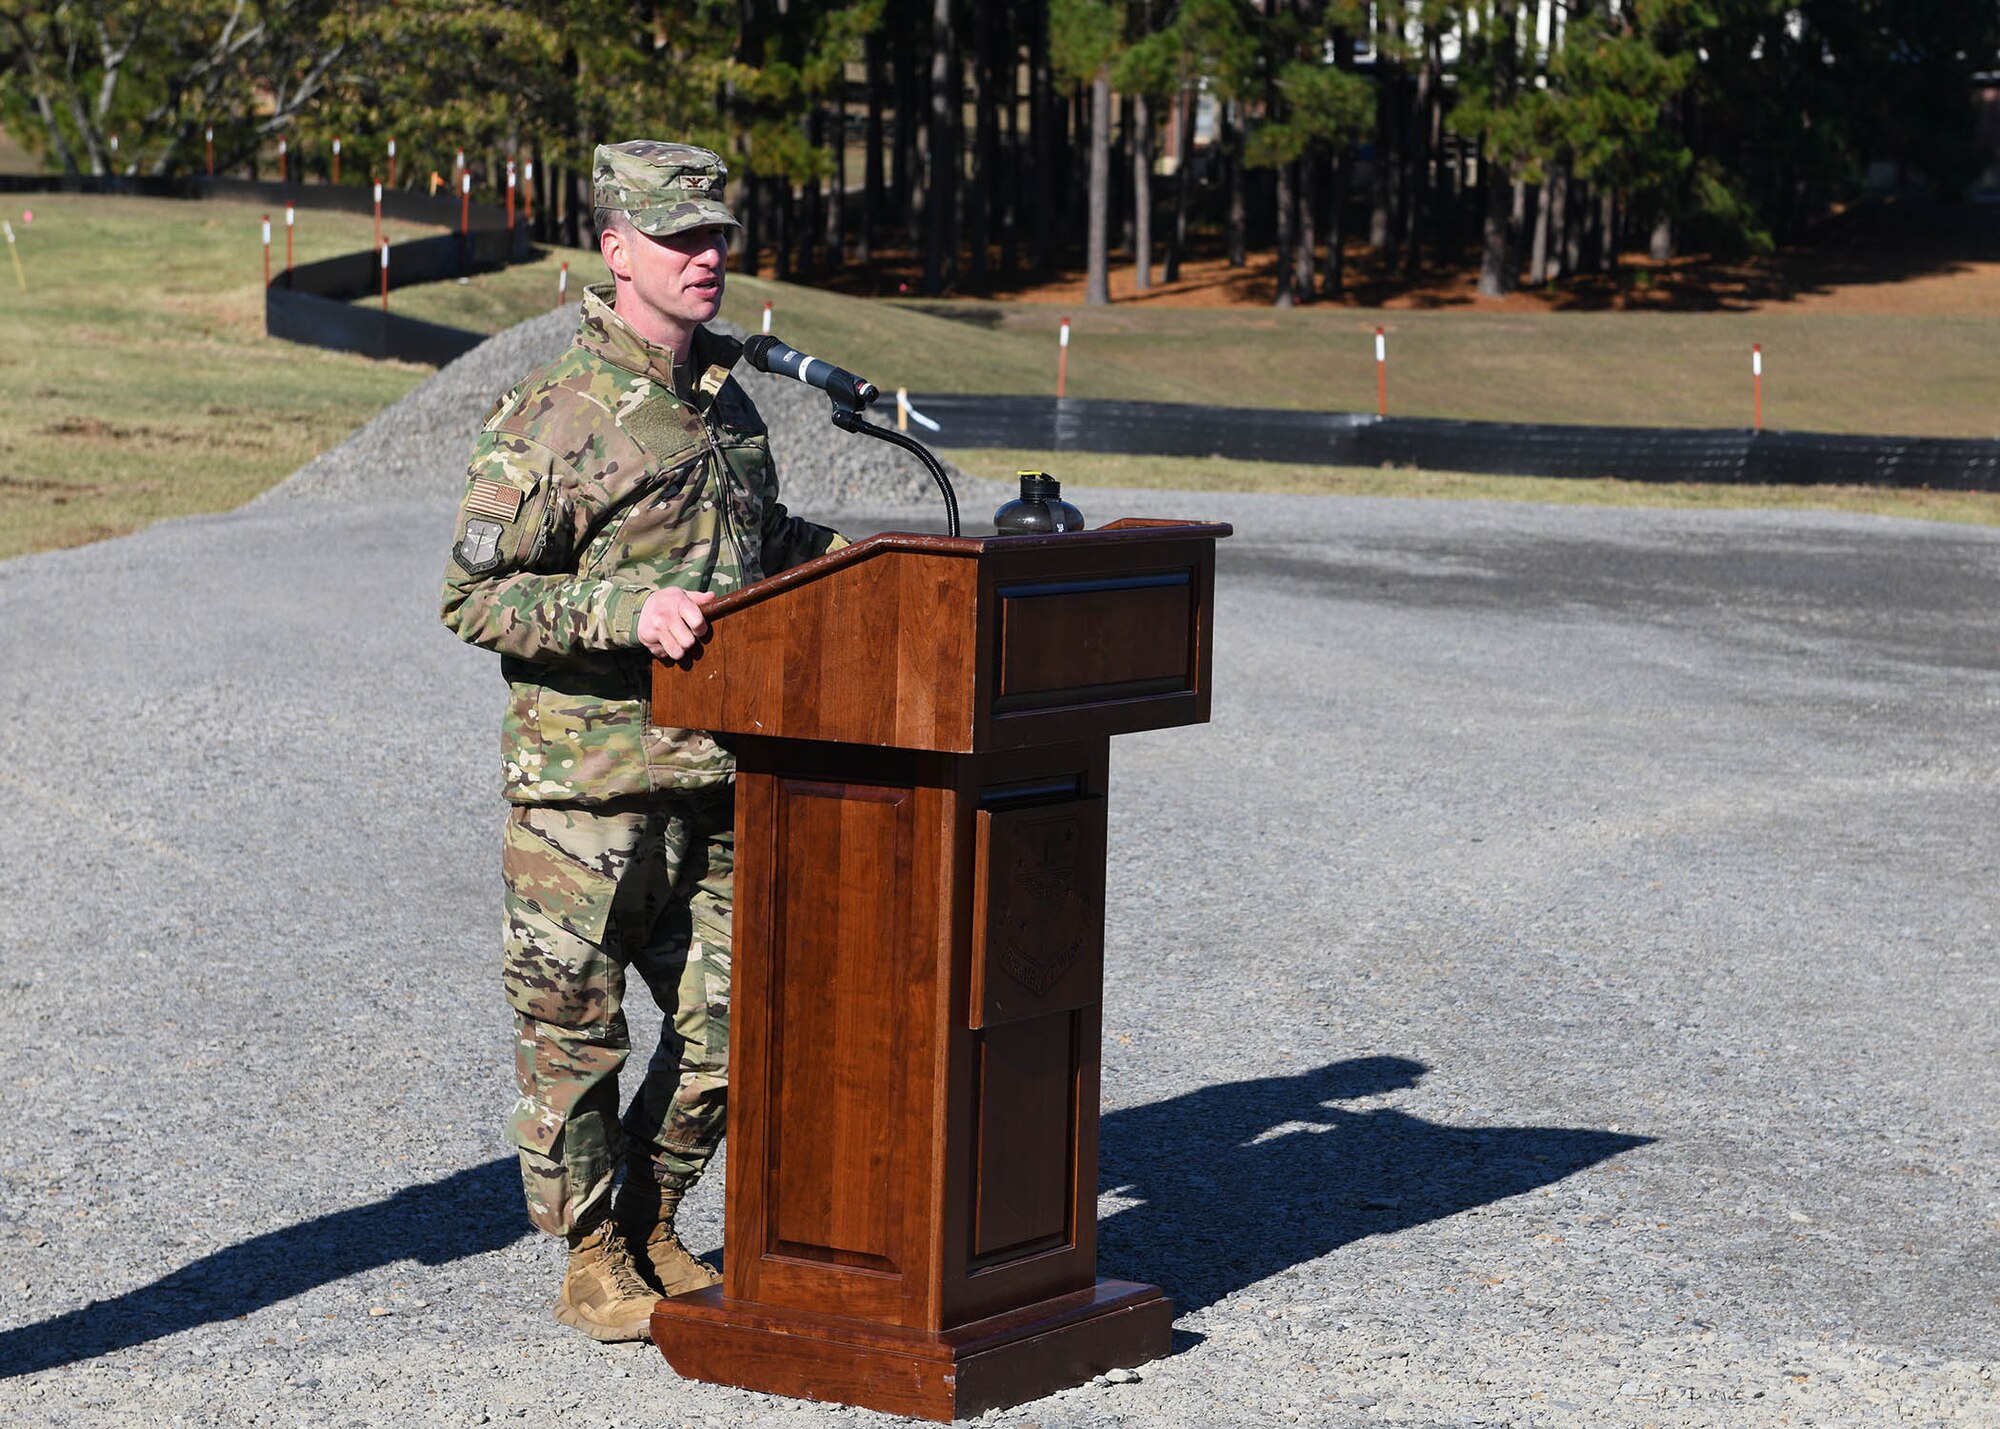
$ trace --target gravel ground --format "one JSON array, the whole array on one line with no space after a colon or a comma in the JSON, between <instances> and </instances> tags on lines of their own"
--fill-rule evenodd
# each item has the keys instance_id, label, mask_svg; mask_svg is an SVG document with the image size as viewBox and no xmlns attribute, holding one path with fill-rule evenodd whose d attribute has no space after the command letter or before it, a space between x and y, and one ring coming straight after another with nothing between
<instances>
[{"instance_id":1,"label":"gravel ground","mask_svg":"<svg viewBox=\"0 0 2000 1429\"><path fill-rule=\"evenodd\" d=\"M500 334L443 369L333 449L316 458L260 499L357 501L459 499L470 446L498 396L531 369L556 357L568 344L578 324L574 305L552 310ZM767 421L788 502L826 512L935 500L936 485L913 458L877 441L840 432L829 422L827 397L796 382L739 365L735 375ZM711 326L742 338L741 328L720 320Z\"/></svg>"},{"instance_id":2,"label":"gravel ground","mask_svg":"<svg viewBox=\"0 0 2000 1429\"><path fill-rule=\"evenodd\" d=\"M2000 653L1993 626L2000 532L1807 514L1661 512L1080 490L1087 515L1201 515L1237 523L1220 563L1214 724L1114 741L1101 1267L1165 1285L1180 1306L1175 1354L1126 1383L1092 1384L988 1419L1011 1429L1174 1424L1693 1426L2000 1424L1993 1332L2000 1315L2000 1110L1996 1110ZM465 436L494 391L559 334L508 333L262 503L97 546L0 563L0 653L11 716L0 728L0 864L10 876L0 964L10 1030L0 1063L0 1425L466 1425L560 1418L596 1426L887 1423L881 1416L681 1383L648 1346L595 1347L548 1318L561 1248L528 1232L499 1123L511 1099L507 1019L497 990L497 673L490 657L452 642L433 616ZM808 485L831 442L785 454L796 502L855 533L936 523L935 502L892 504L845 473ZM692 1241L720 1245L720 1176L690 1202Z\"/></svg>"}]
</instances>

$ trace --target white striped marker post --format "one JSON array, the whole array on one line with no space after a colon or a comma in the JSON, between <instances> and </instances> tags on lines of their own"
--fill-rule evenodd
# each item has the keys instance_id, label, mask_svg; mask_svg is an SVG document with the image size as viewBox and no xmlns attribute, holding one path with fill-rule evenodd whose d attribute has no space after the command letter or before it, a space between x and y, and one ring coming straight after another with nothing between
<instances>
[{"instance_id":1,"label":"white striped marker post","mask_svg":"<svg viewBox=\"0 0 2000 1429\"><path fill-rule=\"evenodd\" d=\"M388 313L389 269L389 244L385 241L379 244L380 262L381 305L384 313Z\"/></svg>"},{"instance_id":2,"label":"white striped marker post","mask_svg":"<svg viewBox=\"0 0 2000 1429\"><path fill-rule=\"evenodd\" d=\"M534 164L531 158L524 165L523 192L524 220L532 228L534 221L533 207L534 195Z\"/></svg>"},{"instance_id":3,"label":"white striped marker post","mask_svg":"<svg viewBox=\"0 0 2000 1429\"><path fill-rule=\"evenodd\" d=\"M212 125L207 125L205 130L206 175L212 178L214 174L214 153L213 130Z\"/></svg>"},{"instance_id":4,"label":"white striped marker post","mask_svg":"<svg viewBox=\"0 0 2000 1429\"><path fill-rule=\"evenodd\" d=\"M762 322L762 333L771 334L773 321L773 303L768 300L763 303Z\"/></svg>"},{"instance_id":5,"label":"white striped marker post","mask_svg":"<svg viewBox=\"0 0 2000 1429\"><path fill-rule=\"evenodd\" d=\"M285 216L287 245L286 272L289 279L293 266L293 239L295 220L294 204L288 203L286 207Z\"/></svg>"},{"instance_id":6,"label":"white striped marker post","mask_svg":"<svg viewBox=\"0 0 2000 1429\"><path fill-rule=\"evenodd\" d=\"M562 262L559 276L558 299L558 306L565 304L567 291L569 272L569 265L566 260Z\"/></svg>"},{"instance_id":7,"label":"white striped marker post","mask_svg":"<svg viewBox=\"0 0 2000 1429\"><path fill-rule=\"evenodd\" d=\"M262 217L264 285L268 288L271 280L271 221L269 215L265 213Z\"/></svg>"},{"instance_id":8,"label":"white striped marker post","mask_svg":"<svg viewBox=\"0 0 2000 1429\"><path fill-rule=\"evenodd\" d=\"M461 238L469 234L469 198L471 182L469 170L460 174L461 202Z\"/></svg>"},{"instance_id":9,"label":"white striped marker post","mask_svg":"<svg viewBox=\"0 0 2000 1429\"><path fill-rule=\"evenodd\" d=\"M510 232L515 225L516 174L514 161L510 158L506 163L506 225Z\"/></svg>"},{"instance_id":10,"label":"white striped marker post","mask_svg":"<svg viewBox=\"0 0 2000 1429\"><path fill-rule=\"evenodd\" d=\"M1753 344L1753 393L1754 429L1759 432L1763 430L1762 401L1762 367L1761 344Z\"/></svg>"},{"instance_id":11,"label":"white striped marker post","mask_svg":"<svg viewBox=\"0 0 2000 1429\"><path fill-rule=\"evenodd\" d=\"M340 170L341 164L342 142L338 136L332 140L332 183L336 185L340 184Z\"/></svg>"},{"instance_id":12,"label":"white striped marker post","mask_svg":"<svg viewBox=\"0 0 2000 1429\"><path fill-rule=\"evenodd\" d=\"M279 139L278 152L278 161L280 169L280 182L289 182L288 157L288 142L286 137L281 135ZM114 138L114 150L116 146Z\"/></svg>"},{"instance_id":13,"label":"white striped marker post","mask_svg":"<svg viewBox=\"0 0 2000 1429\"><path fill-rule=\"evenodd\" d=\"M1378 416L1387 417L1386 384L1386 342L1384 329L1378 325L1375 331L1375 352L1378 380Z\"/></svg>"},{"instance_id":14,"label":"white striped marker post","mask_svg":"<svg viewBox=\"0 0 2000 1429\"><path fill-rule=\"evenodd\" d=\"M377 180L373 185L373 194L375 239L378 246L382 243L381 218L382 214L382 198L383 190L381 181Z\"/></svg>"},{"instance_id":15,"label":"white striped marker post","mask_svg":"<svg viewBox=\"0 0 2000 1429\"><path fill-rule=\"evenodd\" d=\"M1059 337L1059 357L1056 395L1059 400L1065 396L1066 382L1067 352L1070 344L1071 326L1070 319L1065 316L1060 320Z\"/></svg>"},{"instance_id":16,"label":"white striped marker post","mask_svg":"<svg viewBox=\"0 0 2000 1429\"><path fill-rule=\"evenodd\" d=\"M397 150L396 141L392 135L387 142L387 181L392 188L395 183L396 154Z\"/></svg>"}]
</instances>

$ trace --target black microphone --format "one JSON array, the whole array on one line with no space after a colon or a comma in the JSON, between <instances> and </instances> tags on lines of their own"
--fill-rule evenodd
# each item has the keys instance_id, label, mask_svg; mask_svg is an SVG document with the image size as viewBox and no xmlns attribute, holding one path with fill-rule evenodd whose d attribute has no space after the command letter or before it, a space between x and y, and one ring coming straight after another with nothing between
<instances>
[{"instance_id":1,"label":"black microphone","mask_svg":"<svg viewBox=\"0 0 2000 1429\"><path fill-rule=\"evenodd\" d=\"M744 354L752 366L758 370L792 378L825 391L838 402L855 409L866 406L880 395L879 389L863 378L796 350L771 334L750 337L744 345Z\"/></svg>"}]
</instances>

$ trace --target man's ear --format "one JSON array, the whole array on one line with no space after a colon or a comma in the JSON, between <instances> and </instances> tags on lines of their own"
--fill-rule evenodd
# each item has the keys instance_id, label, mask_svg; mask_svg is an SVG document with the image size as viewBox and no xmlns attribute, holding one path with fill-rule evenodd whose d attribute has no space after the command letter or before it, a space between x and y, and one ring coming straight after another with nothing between
<instances>
[{"instance_id":1,"label":"man's ear","mask_svg":"<svg viewBox=\"0 0 2000 1429\"><path fill-rule=\"evenodd\" d=\"M632 274L625 233L619 224L607 224L599 233L600 254L616 279L631 281Z\"/></svg>"}]
</instances>

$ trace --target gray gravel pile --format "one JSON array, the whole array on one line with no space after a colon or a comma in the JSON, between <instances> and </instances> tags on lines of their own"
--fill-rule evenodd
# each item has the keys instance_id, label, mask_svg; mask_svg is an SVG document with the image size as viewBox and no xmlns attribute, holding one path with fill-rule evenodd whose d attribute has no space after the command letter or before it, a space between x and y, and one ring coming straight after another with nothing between
<instances>
[{"instance_id":1,"label":"gray gravel pile","mask_svg":"<svg viewBox=\"0 0 2000 1429\"><path fill-rule=\"evenodd\" d=\"M577 325L576 307L559 308L505 331L448 365L335 447L307 464L263 499L388 500L457 499L471 445L495 400L534 367L553 359L568 345ZM939 501L934 483L914 457L870 438L832 428L827 396L800 383L753 370L741 362L734 373L768 424L785 502L795 508L831 514L850 509ZM719 321L716 328L742 338L743 330ZM965 479L947 463L956 485Z\"/></svg>"},{"instance_id":2,"label":"gray gravel pile","mask_svg":"<svg viewBox=\"0 0 2000 1429\"><path fill-rule=\"evenodd\" d=\"M1231 520L1218 565L1213 724L1112 742L1100 1209L1101 1270L1161 1284L1178 1303L1173 1355L990 1418L995 1429L1251 1426L1735 1429L2000 1425L2000 1105L1992 1093L2000 1038L2000 649L1994 637L2000 532L1799 513L1701 513L1083 490L1086 512ZM443 632L435 602L456 478L409 502L358 486L350 499L279 501L0 565L0 800L8 917L0 921L0 1426L125 1426L830 1426L894 1420L679 1381L650 1346L594 1346L550 1318L562 1247L529 1232L501 1123L513 1098L510 1024L499 989L497 662ZM722 1244L720 1166L682 1209L695 1250ZM637 988L626 1002L642 1060L659 1021ZM899 506L842 522L856 536L912 515Z\"/></svg>"}]
</instances>

